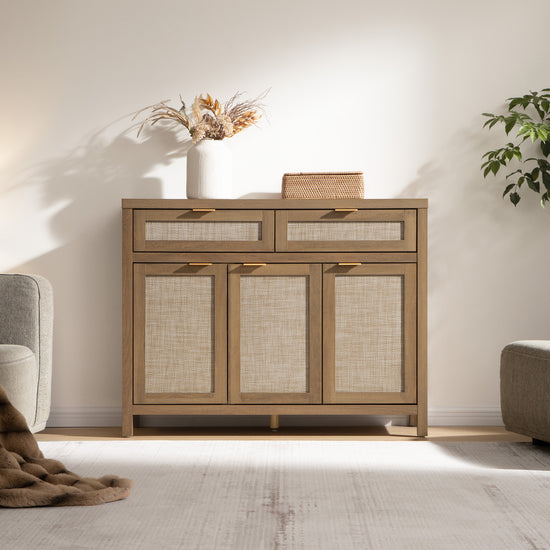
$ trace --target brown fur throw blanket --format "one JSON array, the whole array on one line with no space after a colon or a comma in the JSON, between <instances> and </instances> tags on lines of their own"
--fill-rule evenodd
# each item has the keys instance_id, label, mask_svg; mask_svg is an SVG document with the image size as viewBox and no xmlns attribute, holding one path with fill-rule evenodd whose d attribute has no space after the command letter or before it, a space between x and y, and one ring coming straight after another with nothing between
<instances>
[{"instance_id":1,"label":"brown fur throw blanket","mask_svg":"<svg viewBox=\"0 0 550 550\"><path fill-rule=\"evenodd\" d=\"M132 484L131 480L120 478L116 476L105 476L99 479L83 478L65 469L61 462L45 458L40 450L34 437L28 429L25 419L10 403L4 390L0 385L0 507L73 506L94 505L123 499L129 495Z\"/></svg>"}]
</instances>

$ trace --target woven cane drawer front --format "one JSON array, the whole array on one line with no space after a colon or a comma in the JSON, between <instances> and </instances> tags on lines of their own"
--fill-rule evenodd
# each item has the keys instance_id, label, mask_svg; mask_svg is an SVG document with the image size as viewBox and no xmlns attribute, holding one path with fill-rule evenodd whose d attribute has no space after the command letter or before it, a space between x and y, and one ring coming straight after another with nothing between
<instances>
[{"instance_id":1,"label":"woven cane drawer front","mask_svg":"<svg viewBox=\"0 0 550 550\"><path fill-rule=\"evenodd\" d=\"M136 251L269 251L274 249L273 225L274 211L250 211L202 209L196 210L148 210L136 211L134 215L134 245Z\"/></svg>"},{"instance_id":2,"label":"woven cane drawer front","mask_svg":"<svg viewBox=\"0 0 550 550\"><path fill-rule=\"evenodd\" d=\"M136 402L180 403L191 402L226 402L226 392L224 387L218 387L223 381L219 371L226 368L225 345L219 343L218 338L221 330L225 330L225 304L223 304L225 294L225 266L202 267L151 265L136 268L136 311L138 319L135 340L138 372L136 379Z\"/></svg>"},{"instance_id":3,"label":"woven cane drawer front","mask_svg":"<svg viewBox=\"0 0 550 550\"><path fill-rule=\"evenodd\" d=\"M325 266L325 307L330 308L332 313L325 318L325 401L332 402L387 402L402 401L414 398L415 359L414 355L415 333L415 298L414 265L373 265L354 268L344 268L340 266Z\"/></svg>"},{"instance_id":4,"label":"woven cane drawer front","mask_svg":"<svg viewBox=\"0 0 550 550\"><path fill-rule=\"evenodd\" d=\"M277 236L277 251L412 251L416 250L416 215L414 210L383 210L336 209L332 210L288 211L278 211L276 220Z\"/></svg>"},{"instance_id":5,"label":"woven cane drawer front","mask_svg":"<svg viewBox=\"0 0 550 550\"><path fill-rule=\"evenodd\" d=\"M231 395L231 402L261 401L266 402L320 402L319 380L320 376L320 266L289 265L269 265L262 268L250 270L245 267L234 267L229 271L230 291L229 296L230 312L229 316L230 340L230 371L233 383Z\"/></svg>"}]
</instances>

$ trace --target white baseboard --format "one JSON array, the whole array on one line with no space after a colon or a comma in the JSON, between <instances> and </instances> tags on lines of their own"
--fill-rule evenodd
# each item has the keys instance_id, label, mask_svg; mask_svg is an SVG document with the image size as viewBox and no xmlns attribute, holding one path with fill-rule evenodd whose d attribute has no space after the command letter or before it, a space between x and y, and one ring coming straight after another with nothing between
<instances>
[{"instance_id":1,"label":"white baseboard","mask_svg":"<svg viewBox=\"0 0 550 550\"><path fill-rule=\"evenodd\" d=\"M480 408L430 408L428 414L428 424L431 426L503 426L503 424L500 407L484 407Z\"/></svg>"},{"instance_id":2,"label":"white baseboard","mask_svg":"<svg viewBox=\"0 0 550 550\"><path fill-rule=\"evenodd\" d=\"M47 422L47 427L106 427L121 426L121 422L122 416L120 407L52 407L49 418Z\"/></svg>"},{"instance_id":3,"label":"white baseboard","mask_svg":"<svg viewBox=\"0 0 550 550\"><path fill-rule=\"evenodd\" d=\"M47 425L49 427L114 427L121 425L121 409L117 407L53 407ZM503 426L500 407L485 407L483 408L437 408L429 409L428 417L430 426ZM257 417L227 417L186 416L188 417L145 417L141 425L148 426L164 425L171 426L252 426L261 424ZM407 418L403 417L334 416L312 417L306 415L299 417L293 416L286 422L298 425L315 426L328 425L333 426L344 425L385 425L391 422L397 425L404 423Z\"/></svg>"}]
</instances>

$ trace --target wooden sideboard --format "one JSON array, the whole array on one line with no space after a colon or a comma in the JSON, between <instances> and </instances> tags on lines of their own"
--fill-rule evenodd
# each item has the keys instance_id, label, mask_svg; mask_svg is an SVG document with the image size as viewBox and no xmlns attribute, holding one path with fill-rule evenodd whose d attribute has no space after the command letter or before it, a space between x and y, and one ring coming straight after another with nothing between
<instances>
[{"instance_id":1,"label":"wooden sideboard","mask_svg":"<svg viewBox=\"0 0 550 550\"><path fill-rule=\"evenodd\" d=\"M283 200L219 200L123 199L123 436L132 436L136 417L146 415L267 415L273 428L281 415L407 415L420 436L427 435L427 199Z\"/></svg>"}]
</instances>

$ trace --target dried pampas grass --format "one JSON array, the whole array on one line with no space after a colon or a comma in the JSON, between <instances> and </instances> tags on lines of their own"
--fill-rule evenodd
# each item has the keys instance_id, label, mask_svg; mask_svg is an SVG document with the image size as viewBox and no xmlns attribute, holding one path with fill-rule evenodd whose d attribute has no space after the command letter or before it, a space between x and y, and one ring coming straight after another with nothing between
<instances>
[{"instance_id":1,"label":"dried pampas grass","mask_svg":"<svg viewBox=\"0 0 550 550\"><path fill-rule=\"evenodd\" d=\"M187 114L186 106L180 94L181 107L176 109L167 105L168 99L139 110L133 119L146 111L150 112L141 124L138 131L138 138L146 124L154 125L159 122L164 121L174 122L183 125L189 132L194 143L204 139L212 139L219 140L231 137L244 129L256 124L262 116L263 106L261 101L267 94L268 90L256 98L248 100L240 100L242 93L238 92L222 105L218 100L213 98L208 94L199 96L194 99L191 109L191 116Z\"/></svg>"}]
</instances>

